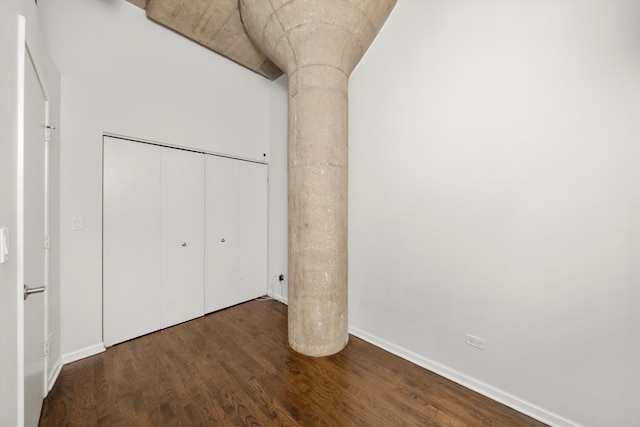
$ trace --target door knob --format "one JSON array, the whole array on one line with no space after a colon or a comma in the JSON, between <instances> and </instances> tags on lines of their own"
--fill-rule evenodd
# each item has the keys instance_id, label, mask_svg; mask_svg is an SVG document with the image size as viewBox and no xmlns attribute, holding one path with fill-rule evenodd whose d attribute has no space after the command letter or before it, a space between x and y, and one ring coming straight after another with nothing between
<instances>
[{"instance_id":1,"label":"door knob","mask_svg":"<svg viewBox=\"0 0 640 427\"><path fill-rule=\"evenodd\" d=\"M28 297L28 296L32 294L41 293L45 291L45 287L43 285L42 287L30 288L25 283L23 290L23 296L25 301Z\"/></svg>"},{"instance_id":2,"label":"door knob","mask_svg":"<svg viewBox=\"0 0 640 427\"><path fill-rule=\"evenodd\" d=\"M188 246L187 245L187 243L186 242L182 242L181 246L182 245L184 247Z\"/></svg>"},{"instance_id":3,"label":"door knob","mask_svg":"<svg viewBox=\"0 0 640 427\"><path fill-rule=\"evenodd\" d=\"M224 237L223 239L222 237L221 242L223 242L224 244L225 240Z\"/></svg>"}]
</instances>

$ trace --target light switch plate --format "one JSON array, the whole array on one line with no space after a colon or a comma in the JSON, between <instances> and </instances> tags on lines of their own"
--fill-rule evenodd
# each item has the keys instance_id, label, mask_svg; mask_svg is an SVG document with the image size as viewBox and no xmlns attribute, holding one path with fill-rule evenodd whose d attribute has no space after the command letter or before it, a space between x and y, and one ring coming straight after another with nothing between
<instances>
[{"instance_id":1,"label":"light switch plate","mask_svg":"<svg viewBox=\"0 0 640 427\"><path fill-rule=\"evenodd\" d=\"M76 217L72 217L72 231L78 231L83 229L84 227L84 220L82 216L74 216Z\"/></svg>"}]
</instances>

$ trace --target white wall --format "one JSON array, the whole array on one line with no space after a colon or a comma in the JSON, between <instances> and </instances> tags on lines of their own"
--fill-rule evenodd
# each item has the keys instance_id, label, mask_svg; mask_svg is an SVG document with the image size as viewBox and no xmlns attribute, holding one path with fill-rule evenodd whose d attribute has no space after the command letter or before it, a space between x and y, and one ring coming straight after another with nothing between
<instances>
[{"instance_id":1,"label":"white wall","mask_svg":"<svg viewBox=\"0 0 640 427\"><path fill-rule=\"evenodd\" d=\"M106 132L256 160L269 160L269 81L205 49L146 19L144 11L122 0L99 1L39 0L44 30L53 57L62 75L61 234L63 244L61 266L62 300L62 350L66 362L101 350L102 341L102 134ZM71 219L75 216L84 216L84 230L71 232Z\"/></svg>"},{"instance_id":2,"label":"white wall","mask_svg":"<svg viewBox=\"0 0 640 427\"><path fill-rule=\"evenodd\" d=\"M350 323L353 333L555 425L615 426L626 427L640 425L636 404L640 391L640 341L636 339L640 316L640 178L640 2L619 0L587 1L453 1L400 0L378 37L350 79L349 272ZM285 87L272 93L272 150L280 146L287 133L278 123L286 112ZM486 339L486 351L465 345L465 332ZM271 204L283 205L287 194L271 192ZM287 229L270 234L284 239Z\"/></svg>"},{"instance_id":3,"label":"white wall","mask_svg":"<svg viewBox=\"0 0 640 427\"><path fill-rule=\"evenodd\" d=\"M18 424L21 416L18 398L21 391L18 364L19 347L18 318L21 312L22 296L19 290L23 284L18 283L17 256L17 117L17 89L18 15L25 17L31 52L38 60L47 83L50 99L51 122L56 123L60 115L60 76L45 51L40 38L37 9L34 2L1 0L0 5L0 77L0 227L9 228L9 260L0 266L0 425L13 426ZM60 359L59 331L59 249L58 228L59 214L56 199L59 189L59 138L55 131L52 136L50 163L50 190L53 200L50 205L51 239L47 296L49 303L49 330L53 333L49 357L49 370L55 372Z\"/></svg>"},{"instance_id":4,"label":"white wall","mask_svg":"<svg viewBox=\"0 0 640 427\"><path fill-rule=\"evenodd\" d=\"M288 222L288 211L287 200L288 188L287 179L288 175L287 168L287 131L288 127L287 116L288 80L286 74L272 84L270 90L270 150L269 179L269 276L269 295L281 301L286 303L288 299L287 293L288 277L288 242L287 238ZM284 274L284 281L280 282L278 278L280 274Z\"/></svg>"}]
</instances>

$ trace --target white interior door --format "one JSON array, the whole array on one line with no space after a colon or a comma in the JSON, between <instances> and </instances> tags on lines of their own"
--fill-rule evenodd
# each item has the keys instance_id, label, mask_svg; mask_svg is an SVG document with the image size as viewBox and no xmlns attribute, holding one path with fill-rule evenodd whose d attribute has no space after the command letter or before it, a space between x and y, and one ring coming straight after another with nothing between
<instances>
[{"instance_id":1,"label":"white interior door","mask_svg":"<svg viewBox=\"0 0 640 427\"><path fill-rule=\"evenodd\" d=\"M27 47L24 57L24 71L23 140L19 149L22 153L22 191L22 216L23 278L24 286L32 292L24 301L23 310L24 324L24 424L28 427L38 425L43 399L46 393L44 344L45 340L45 297L43 293L47 282L46 271L45 240L46 214L45 183L47 159L45 145L45 129L47 124L47 97L42 79Z\"/></svg>"},{"instance_id":2,"label":"white interior door","mask_svg":"<svg viewBox=\"0 0 640 427\"><path fill-rule=\"evenodd\" d=\"M207 155L205 166L206 179L205 222L206 237L205 250L205 309L207 313L231 306L266 294L267 286L267 169L266 165Z\"/></svg>"},{"instance_id":3,"label":"white interior door","mask_svg":"<svg viewBox=\"0 0 640 427\"><path fill-rule=\"evenodd\" d=\"M162 327L160 311L161 301L160 285L161 277L161 223L160 219L161 203L161 147L105 137L104 143L103 215L103 343L108 346L149 333Z\"/></svg>"},{"instance_id":4,"label":"white interior door","mask_svg":"<svg viewBox=\"0 0 640 427\"><path fill-rule=\"evenodd\" d=\"M168 327L204 315L204 154L163 147L161 153L162 163L161 192L162 196L161 209L161 315L162 327Z\"/></svg>"}]
</instances>

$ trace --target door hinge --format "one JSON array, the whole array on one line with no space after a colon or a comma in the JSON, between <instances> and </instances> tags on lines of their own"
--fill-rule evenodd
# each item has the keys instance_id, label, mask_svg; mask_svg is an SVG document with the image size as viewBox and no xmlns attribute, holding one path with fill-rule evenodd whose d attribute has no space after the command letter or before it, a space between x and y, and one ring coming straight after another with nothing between
<instances>
[{"instance_id":1,"label":"door hinge","mask_svg":"<svg viewBox=\"0 0 640 427\"><path fill-rule=\"evenodd\" d=\"M47 125L45 127L45 140L46 142L50 142L51 140L51 130L55 130L56 128L55 126Z\"/></svg>"},{"instance_id":2,"label":"door hinge","mask_svg":"<svg viewBox=\"0 0 640 427\"><path fill-rule=\"evenodd\" d=\"M45 249L49 249L50 247L50 236L47 234L45 234L44 237L44 247Z\"/></svg>"},{"instance_id":3,"label":"door hinge","mask_svg":"<svg viewBox=\"0 0 640 427\"><path fill-rule=\"evenodd\" d=\"M47 339L44 343L44 356L47 357L50 355L50 352L53 335L53 331L50 331Z\"/></svg>"}]
</instances>

